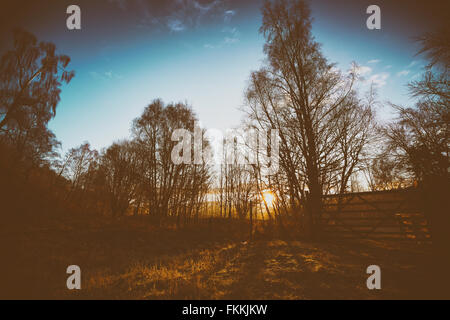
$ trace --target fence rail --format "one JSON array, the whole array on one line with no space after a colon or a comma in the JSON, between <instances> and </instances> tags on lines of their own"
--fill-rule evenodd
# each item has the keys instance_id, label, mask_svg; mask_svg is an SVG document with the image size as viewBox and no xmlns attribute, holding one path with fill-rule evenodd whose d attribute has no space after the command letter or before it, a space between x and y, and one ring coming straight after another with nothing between
<instances>
[{"instance_id":1,"label":"fence rail","mask_svg":"<svg viewBox=\"0 0 450 320\"><path fill-rule=\"evenodd\" d=\"M421 198L418 190L414 189L406 189L402 190L368 192L328 195L323 197L323 208L322 213L319 219L323 234L328 237L349 238L360 238L402 240L431 241L431 234L429 224L420 201Z\"/></svg>"}]
</instances>

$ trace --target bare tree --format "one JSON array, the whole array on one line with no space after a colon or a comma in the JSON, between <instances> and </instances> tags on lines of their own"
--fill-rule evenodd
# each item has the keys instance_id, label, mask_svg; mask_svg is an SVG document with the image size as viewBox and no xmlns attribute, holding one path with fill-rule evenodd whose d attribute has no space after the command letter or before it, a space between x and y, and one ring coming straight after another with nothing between
<instances>
[{"instance_id":1,"label":"bare tree","mask_svg":"<svg viewBox=\"0 0 450 320\"><path fill-rule=\"evenodd\" d=\"M279 129L280 139L280 164L286 176L292 203L300 203L308 196L306 215L304 221L305 228L310 234L314 234L314 225L321 212L321 199L323 192L329 191L328 185L336 171L341 171L340 189L345 188L362 151L362 147L367 141L366 135L357 133L358 128L351 125L359 114L352 109L358 104L353 86L357 78L355 70L345 74L336 69L333 64L328 63L311 34L311 25L310 10L304 1L266 1L263 10L263 22L261 30L267 40L264 49L269 63L259 71L252 73L246 95L249 116L255 125L266 130L270 128ZM349 146L352 136L358 137L358 142ZM368 108L364 120L368 122L371 118ZM341 154L344 149L346 154Z\"/></svg>"},{"instance_id":2,"label":"bare tree","mask_svg":"<svg viewBox=\"0 0 450 320\"><path fill-rule=\"evenodd\" d=\"M418 98L415 108L410 108L394 105L398 116L397 120L384 128L383 132L388 139L388 148L399 166L410 172L419 180L423 180L429 177L448 177L450 142L449 144L450 130L449 125L450 121L449 80L448 76L449 64L448 51L450 40L447 33L431 34L419 38L422 48L418 53L425 53L430 62L425 71L421 80L413 82L409 84L411 95Z\"/></svg>"},{"instance_id":3,"label":"bare tree","mask_svg":"<svg viewBox=\"0 0 450 320\"><path fill-rule=\"evenodd\" d=\"M98 152L96 150L92 150L89 143L86 142L76 148L73 148L68 151L64 158L60 168L59 174L63 175L71 181L71 192L79 188L86 188L86 176L90 169L94 165L93 162L97 161L99 156Z\"/></svg>"},{"instance_id":4,"label":"bare tree","mask_svg":"<svg viewBox=\"0 0 450 320\"><path fill-rule=\"evenodd\" d=\"M370 93L367 103L362 102L354 94L349 96L340 112L343 112L339 117L339 121L336 122L335 133L337 141L337 148L333 151L338 153L336 158L338 159L337 163L336 178L337 185L334 190L338 193L345 193L351 178L359 168L358 167L367 155L366 147L371 143L376 134L376 130L372 108L374 101Z\"/></svg>"},{"instance_id":5,"label":"bare tree","mask_svg":"<svg viewBox=\"0 0 450 320\"><path fill-rule=\"evenodd\" d=\"M134 120L132 129L134 139L138 147L143 169L140 189L147 205L148 214L161 218L171 215L176 215L180 224L181 218L188 219L193 215L197 215L203 198L207 192L210 179L210 172L209 163L203 162L199 164L177 164L172 161L171 155L176 142L172 140L172 135L175 129L185 129L193 133L196 120L195 114L186 104L178 103L165 106L161 100L155 100L146 108L141 116ZM202 138L203 147L207 147L207 141ZM193 141L189 144L193 147Z\"/></svg>"},{"instance_id":6,"label":"bare tree","mask_svg":"<svg viewBox=\"0 0 450 320\"><path fill-rule=\"evenodd\" d=\"M139 174L137 170L137 154L132 143L128 141L121 141L112 144L103 154L101 160L101 169L105 177L105 183L110 205L111 212L113 216L125 215L130 203L135 195L137 178Z\"/></svg>"}]
</instances>

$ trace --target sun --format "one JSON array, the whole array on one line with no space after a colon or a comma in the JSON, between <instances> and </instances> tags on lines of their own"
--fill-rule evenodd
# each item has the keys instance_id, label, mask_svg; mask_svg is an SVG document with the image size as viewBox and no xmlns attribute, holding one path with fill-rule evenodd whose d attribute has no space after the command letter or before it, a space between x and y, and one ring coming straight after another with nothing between
<instances>
[{"instance_id":1,"label":"sun","mask_svg":"<svg viewBox=\"0 0 450 320\"><path fill-rule=\"evenodd\" d=\"M262 190L262 195L263 199L267 204L268 206L272 206L275 200L275 196L272 191L268 190L264 190L263 192Z\"/></svg>"}]
</instances>

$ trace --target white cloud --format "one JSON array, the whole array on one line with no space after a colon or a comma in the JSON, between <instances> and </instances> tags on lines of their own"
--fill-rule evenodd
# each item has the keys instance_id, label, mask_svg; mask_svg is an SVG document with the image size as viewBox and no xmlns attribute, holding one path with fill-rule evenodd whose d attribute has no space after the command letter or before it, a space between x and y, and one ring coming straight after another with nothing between
<instances>
[{"instance_id":1,"label":"white cloud","mask_svg":"<svg viewBox=\"0 0 450 320\"><path fill-rule=\"evenodd\" d=\"M373 64L380 62L382 60L377 59L374 59L370 60L366 63Z\"/></svg>"},{"instance_id":2,"label":"white cloud","mask_svg":"<svg viewBox=\"0 0 450 320\"><path fill-rule=\"evenodd\" d=\"M408 70L403 70L399 72L398 71L397 76L405 76L409 74L411 72Z\"/></svg>"},{"instance_id":3,"label":"white cloud","mask_svg":"<svg viewBox=\"0 0 450 320\"><path fill-rule=\"evenodd\" d=\"M239 36L240 34L237 28L233 27L234 28L226 27L222 29L222 32L225 33L229 34L229 36L226 36L224 40L226 44L227 43L234 43L239 41Z\"/></svg>"},{"instance_id":4,"label":"white cloud","mask_svg":"<svg viewBox=\"0 0 450 320\"><path fill-rule=\"evenodd\" d=\"M98 80L118 79L122 79L122 76L113 72L114 71L108 70L110 71L103 72L99 72L93 71L89 72L89 74L93 79Z\"/></svg>"},{"instance_id":5,"label":"white cloud","mask_svg":"<svg viewBox=\"0 0 450 320\"><path fill-rule=\"evenodd\" d=\"M176 32L183 31L186 27L181 20L173 18L174 19L170 19L167 23L167 25L171 31Z\"/></svg>"},{"instance_id":6,"label":"white cloud","mask_svg":"<svg viewBox=\"0 0 450 320\"><path fill-rule=\"evenodd\" d=\"M193 1L193 7L201 11L205 12L209 11L218 5L221 2L218 0L216 0L208 4L203 5L201 4L197 1Z\"/></svg>"},{"instance_id":7,"label":"white cloud","mask_svg":"<svg viewBox=\"0 0 450 320\"><path fill-rule=\"evenodd\" d=\"M228 23L235 14L235 11L233 10L228 10L224 12L224 22L227 23Z\"/></svg>"},{"instance_id":8,"label":"white cloud","mask_svg":"<svg viewBox=\"0 0 450 320\"><path fill-rule=\"evenodd\" d=\"M236 43L240 41L239 37L240 33L237 28L233 27L224 27L221 31L221 32L226 34L226 35L223 39L223 40L216 44L212 44L210 43L204 44L204 48L206 48L210 49L223 47L225 45L231 45Z\"/></svg>"},{"instance_id":9,"label":"white cloud","mask_svg":"<svg viewBox=\"0 0 450 320\"><path fill-rule=\"evenodd\" d=\"M419 78L422 74L423 73L419 72L417 73L412 76L411 75L411 79L413 79L414 80Z\"/></svg>"},{"instance_id":10,"label":"white cloud","mask_svg":"<svg viewBox=\"0 0 450 320\"><path fill-rule=\"evenodd\" d=\"M232 44L238 42L239 40L240 39L236 38L225 37L224 39L224 43L228 44Z\"/></svg>"},{"instance_id":11,"label":"white cloud","mask_svg":"<svg viewBox=\"0 0 450 320\"><path fill-rule=\"evenodd\" d=\"M367 66L358 66L356 70L357 74L361 76L367 75L371 73L372 72L372 68Z\"/></svg>"},{"instance_id":12,"label":"white cloud","mask_svg":"<svg viewBox=\"0 0 450 320\"><path fill-rule=\"evenodd\" d=\"M330 68L330 72L334 73L338 73L342 71L341 69L335 66L333 66ZM352 70L347 71L349 72Z\"/></svg>"},{"instance_id":13,"label":"white cloud","mask_svg":"<svg viewBox=\"0 0 450 320\"><path fill-rule=\"evenodd\" d=\"M211 49L220 48L224 46L225 45L231 45L236 43L240 41L239 38L235 37L230 37L226 36L222 41L215 45L213 44L208 43L203 45L204 48Z\"/></svg>"},{"instance_id":14,"label":"white cloud","mask_svg":"<svg viewBox=\"0 0 450 320\"><path fill-rule=\"evenodd\" d=\"M366 82L370 84L373 84L373 86L379 88L385 85L386 85L386 80L389 78L390 74L385 72L380 73L376 74L375 74L370 77Z\"/></svg>"},{"instance_id":15,"label":"white cloud","mask_svg":"<svg viewBox=\"0 0 450 320\"><path fill-rule=\"evenodd\" d=\"M233 27L224 27L222 30L223 33L229 33L235 36L238 36L239 34L239 30L238 32L237 28Z\"/></svg>"},{"instance_id":16,"label":"white cloud","mask_svg":"<svg viewBox=\"0 0 450 320\"><path fill-rule=\"evenodd\" d=\"M121 0L109 0L122 7L126 4L128 10L138 10L140 17L138 27L144 28L153 27L151 28L159 27L166 28L173 32L179 32L191 28L196 27L209 19L223 15L224 11L223 5L221 1L217 0L207 3L200 1L193 0L189 1L181 0L172 0L162 1L160 7L158 4L158 10L153 10L152 5L149 1L141 0L130 0L125 3ZM232 13L227 13L228 16Z\"/></svg>"},{"instance_id":17,"label":"white cloud","mask_svg":"<svg viewBox=\"0 0 450 320\"><path fill-rule=\"evenodd\" d=\"M411 62L407 67L408 68L410 68L416 65L416 63L417 65L419 61L417 60L415 60Z\"/></svg>"}]
</instances>

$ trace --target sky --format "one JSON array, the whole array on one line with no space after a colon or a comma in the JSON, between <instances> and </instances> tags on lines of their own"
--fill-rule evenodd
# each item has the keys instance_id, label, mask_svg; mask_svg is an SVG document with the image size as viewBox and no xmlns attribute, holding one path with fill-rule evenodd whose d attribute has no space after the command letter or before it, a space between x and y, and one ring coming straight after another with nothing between
<instances>
[{"instance_id":1,"label":"sky","mask_svg":"<svg viewBox=\"0 0 450 320\"><path fill-rule=\"evenodd\" d=\"M160 98L165 102L186 102L192 106L203 127L224 130L238 126L244 115L240 110L244 102L244 92L250 73L263 65L265 57L263 52L264 38L259 32L262 20L261 9L263 2L255 0L194 0L190 1L176 0L157 1L151 0L59 0L2 0L0 6L0 54L12 47L11 29L19 26L35 34L39 40L55 42L58 52L71 56L69 68L75 70L76 75L71 82L63 86L56 116L48 125L61 142L63 152L86 141L98 149L106 147L116 140L129 137L131 123L153 99ZM418 47L412 37L444 27L448 29L449 1L327 0L310 0L313 19L312 33L321 45L325 57L343 70L348 70L352 61L358 63L365 80L362 89L367 89L370 83L377 87L379 104L377 114L380 121L387 121L395 115L387 102L404 105L413 105L414 101L408 96L407 83L419 77L426 62L416 54ZM81 8L81 30L68 30L66 26L66 7L75 3ZM365 10L372 3L381 8L381 30L370 30L365 26L368 15Z\"/></svg>"}]
</instances>

